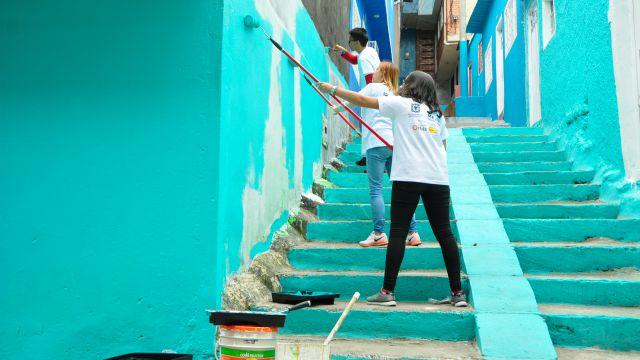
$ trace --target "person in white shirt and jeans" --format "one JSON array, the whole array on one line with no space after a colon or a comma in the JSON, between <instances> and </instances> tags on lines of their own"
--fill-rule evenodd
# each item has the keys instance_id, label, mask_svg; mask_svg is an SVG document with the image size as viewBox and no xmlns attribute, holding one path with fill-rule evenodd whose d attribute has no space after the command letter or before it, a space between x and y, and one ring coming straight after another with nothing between
<instances>
[{"instance_id":1,"label":"person in white shirt and jeans","mask_svg":"<svg viewBox=\"0 0 640 360\"><path fill-rule=\"evenodd\" d=\"M362 133L362 154L366 156L366 165L369 185L373 224L373 230L367 238L359 243L362 247L388 246L388 238L384 231L385 223L385 204L383 196L383 181L385 169L390 176L392 165L392 151L379 139L363 126ZM373 75L372 81L358 93L365 96L373 97L392 96L397 93L399 71L398 67L389 62L381 62L379 66ZM389 144L393 145L393 135L391 119L380 115L378 109L362 108L362 116L364 121ZM417 226L414 215L409 225L409 232L406 238L406 246L417 246L421 244L421 240L416 228ZM335 109L342 111L340 107Z\"/></svg>"},{"instance_id":2,"label":"person in white shirt and jeans","mask_svg":"<svg viewBox=\"0 0 640 360\"><path fill-rule=\"evenodd\" d=\"M393 123L394 147L391 174L392 188L391 211L391 228L386 257L384 281L383 286L379 292L367 298L368 304L396 306L394 291L405 250L405 237L407 236L412 216L421 197L423 202L430 225L441 248L448 275L451 294L450 301L453 306L468 306L461 286L460 273L460 261L457 243L452 233L449 216L450 196L446 149L447 128L437 101L435 82L431 76L421 71L414 71L408 75L396 96L370 97L326 83L318 83L319 87L322 91L336 95L358 106L379 110L380 115L390 118Z\"/></svg>"}]
</instances>

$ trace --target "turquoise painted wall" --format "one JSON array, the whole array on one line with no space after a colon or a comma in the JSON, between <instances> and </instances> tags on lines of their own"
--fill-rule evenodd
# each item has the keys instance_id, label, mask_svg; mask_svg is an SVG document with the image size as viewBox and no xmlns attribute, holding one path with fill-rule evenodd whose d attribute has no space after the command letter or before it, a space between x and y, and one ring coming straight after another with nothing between
<instances>
[{"instance_id":1,"label":"turquoise painted wall","mask_svg":"<svg viewBox=\"0 0 640 360\"><path fill-rule=\"evenodd\" d=\"M166 349L198 353L209 351L213 332L203 312L214 303L215 251L219 122L219 69L221 32L221 2L172 0L124 2L71 0L62 2L25 0L0 2L0 79L0 286L0 307L4 315L0 328L0 345L5 359L96 359L132 351L159 351Z\"/></svg>"},{"instance_id":2,"label":"turquoise painted wall","mask_svg":"<svg viewBox=\"0 0 640 360\"><path fill-rule=\"evenodd\" d=\"M468 60L472 63L473 71L472 85L474 89L473 95L484 98L484 107L468 106L468 102L461 100L462 108L456 104L456 116L484 116L497 119L498 115L497 104L496 75L496 27L500 19L504 19L504 11L508 0L495 0L492 4L485 21L482 31L473 38L468 47ZM503 42L504 62L504 119L513 126L526 126L525 75L526 68L525 64L524 31L524 5L522 0L514 0L516 4L517 22L517 35L511 48L507 54L506 43ZM484 63L484 54L487 50L491 41L492 61L492 81L487 92L485 89L486 64L482 64L484 69L478 75L478 43L482 39L483 63Z\"/></svg>"},{"instance_id":3,"label":"turquoise painted wall","mask_svg":"<svg viewBox=\"0 0 640 360\"><path fill-rule=\"evenodd\" d=\"M636 186L624 181L624 166L622 160L618 114L611 42L611 33L608 18L609 0L595 0L587 2L576 0L555 0L556 18L556 32L546 47L540 51L541 73L541 89L542 119L545 130L557 138L566 150L576 169L596 169L596 180L605 182L601 192L604 199L622 200L624 216L640 216L640 195ZM541 15L542 4L539 0L538 8Z\"/></svg>"},{"instance_id":4,"label":"turquoise painted wall","mask_svg":"<svg viewBox=\"0 0 640 360\"><path fill-rule=\"evenodd\" d=\"M273 235L287 220L289 210L298 206L301 193L309 191L315 176L319 176L322 168L323 117L326 113L327 107L323 100L312 90L289 60L278 52L259 29L248 29L243 26L243 17L248 14L260 19L265 30L270 34L321 80L345 83L324 50L324 46L307 12L298 0L248 1L228 1L224 5L221 75L220 166L219 182L222 189L219 206L217 241L217 270L220 290L224 284L225 276L248 266L253 255L268 250ZM327 126L339 127L344 137L348 135L347 127L332 116Z\"/></svg>"}]
</instances>

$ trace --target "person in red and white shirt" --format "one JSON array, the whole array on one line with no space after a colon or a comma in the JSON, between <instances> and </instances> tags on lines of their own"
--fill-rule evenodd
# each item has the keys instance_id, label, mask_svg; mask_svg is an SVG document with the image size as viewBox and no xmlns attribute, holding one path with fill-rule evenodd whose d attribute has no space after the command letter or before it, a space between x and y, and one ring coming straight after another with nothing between
<instances>
[{"instance_id":1,"label":"person in red and white shirt","mask_svg":"<svg viewBox=\"0 0 640 360\"><path fill-rule=\"evenodd\" d=\"M343 47L336 44L333 48L334 51L341 51L341 56L353 65L357 65L360 78L359 83L361 88L372 82L374 73L380 64L380 60L377 51L371 47L367 46L369 40L367 31L363 28L355 28L349 31L349 48L355 51L358 54L353 54Z\"/></svg>"},{"instance_id":2,"label":"person in red and white shirt","mask_svg":"<svg viewBox=\"0 0 640 360\"><path fill-rule=\"evenodd\" d=\"M380 60L377 51L371 47L367 46L369 40L367 30L363 28L353 28L349 33L349 41L348 46L358 54L353 54L343 47L337 44L333 48L334 51L341 51L341 56L350 63L358 66L359 77L359 84L362 89L368 84L372 83L374 74L380 64ZM357 165L364 166L366 165L366 157L363 157L362 159L356 162Z\"/></svg>"}]
</instances>

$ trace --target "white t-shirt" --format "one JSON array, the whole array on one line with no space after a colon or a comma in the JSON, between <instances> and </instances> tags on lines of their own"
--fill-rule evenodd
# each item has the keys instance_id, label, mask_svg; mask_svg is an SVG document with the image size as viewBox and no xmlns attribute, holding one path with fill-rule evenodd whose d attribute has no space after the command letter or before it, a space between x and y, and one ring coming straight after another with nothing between
<instances>
[{"instance_id":1,"label":"white t-shirt","mask_svg":"<svg viewBox=\"0 0 640 360\"><path fill-rule=\"evenodd\" d=\"M444 185L449 185L446 151L442 142L448 137L448 131L446 127L444 118L436 113L429 114L429 106L416 102L409 98L398 96L378 97L380 115L391 118L393 123L394 145L392 168L390 177L391 181L402 181Z\"/></svg>"},{"instance_id":2,"label":"white t-shirt","mask_svg":"<svg viewBox=\"0 0 640 360\"><path fill-rule=\"evenodd\" d=\"M390 144L393 145L393 132L391 118L380 116L379 110L362 107L361 110L363 120ZM378 98L393 95L387 86L381 83L370 83L363 88L359 93L363 95ZM377 147L386 146L383 142L370 132L364 125L362 128L362 155L365 155L368 149Z\"/></svg>"},{"instance_id":3,"label":"white t-shirt","mask_svg":"<svg viewBox=\"0 0 640 360\"><path fill-rule=\"evenodd\" d=\"M378 54L374 48L366 46L358 55L358 69L360 76L360 87L364 87L366 84L365 76L374 73L380 65L380 60Z\"/></svg>"}]
</instances>

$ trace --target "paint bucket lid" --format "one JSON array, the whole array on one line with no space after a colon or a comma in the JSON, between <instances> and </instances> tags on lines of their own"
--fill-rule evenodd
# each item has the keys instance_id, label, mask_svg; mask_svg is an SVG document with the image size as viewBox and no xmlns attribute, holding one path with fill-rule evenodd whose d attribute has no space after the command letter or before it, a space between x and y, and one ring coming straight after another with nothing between
<instances>
[{"instance_id":1,"label":"paint bucket lid","mask_svg":"<svg viewBox=\"0 0 640 360\"><path fill-rule=\"evenodd\" d=\"M265 332L270 333L277 332L279 328L275 327L265 327L257 326L235 325L224 325L220 327L225 330L243 332Z\"/></svg>"}]
</instances>

